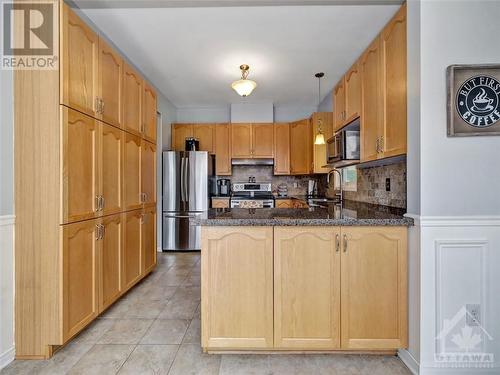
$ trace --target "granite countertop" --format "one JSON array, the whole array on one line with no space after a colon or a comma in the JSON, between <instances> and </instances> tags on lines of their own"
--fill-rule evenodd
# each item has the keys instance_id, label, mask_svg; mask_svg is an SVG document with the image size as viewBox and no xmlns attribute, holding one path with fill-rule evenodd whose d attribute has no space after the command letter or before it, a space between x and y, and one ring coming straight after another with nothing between
<instances>
[{"instance_id":1,"label":"granite countertop","mask_svg":"<svg viewBox=\"0 0 500 375\"><path fill-rule=\"evenodd\" d=\"M192 219L194 223L205 226L326 226L413 226L413 219L404 216L405 210L385 206L375 205L345 200L342 206L327 201L320 207L313 207L301 209L276 208L252 209L210 209L205 218Z\"/></svg>"}]
</instances>

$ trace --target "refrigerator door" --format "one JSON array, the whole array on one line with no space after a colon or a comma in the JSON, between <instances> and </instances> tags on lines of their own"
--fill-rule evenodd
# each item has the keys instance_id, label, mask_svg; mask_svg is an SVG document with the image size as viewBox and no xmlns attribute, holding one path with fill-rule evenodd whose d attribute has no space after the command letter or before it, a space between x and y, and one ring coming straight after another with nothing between
<instances>
[{"instance_id":1,"label":"refrigerator door","mask_svg":"<svg viewBox=\"0 0 500 375\"><path fill-rule=\"evenodd\" d=\"M185 175L185 195L187 199L187 211L204 211L209 209L209 186L212 182L212 170L211 166L212 156L208 155L208 152L201 152L186 152Z\"/></svg>"},{"instance_id":2,"label":"refrigerator door","mask_svg":"<svg viewBox=\"0 0 500 375\"><path fill-rule=\"evenodd\" d=\"M163 153L163 185L162 190L163 194L162 198L163 202L163 211L180 211L184 210L184 197L182 189L183 187L183 181L185 161L182 152L168 151Z\"/></svg>"},{"instance_id":3,"label":"refrigerator door","mask_svg":"<svg viewBox=\"0 0 500 375\"><path fill-rule=\"evenodd\" d=\"M201 246L200 242L201 234L201 227L190 222L190 219L194 217L204 215L204 213L163 213L163 217L162 250L166 251L170 251L174 250L179 251L196 250L200 250Z\"/></svg>"}]
</instances>

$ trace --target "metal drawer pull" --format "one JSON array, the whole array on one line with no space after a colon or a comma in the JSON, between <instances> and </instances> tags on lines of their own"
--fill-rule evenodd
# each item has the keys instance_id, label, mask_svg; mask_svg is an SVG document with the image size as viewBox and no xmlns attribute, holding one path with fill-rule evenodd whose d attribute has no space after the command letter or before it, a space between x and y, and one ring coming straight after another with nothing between
<instances>
[{"instance_id":1,"label":"metal drawer pull","mask_svg":"<svg viewBox=\"0 0 500 375\"><path fill-rule=\"evenodd\" d=\"M347 239L347 235L345 233L343 236L343 243L344 253L348 252L347 251L348 243Z\"/></svg>"},{"instance_id":2,"label":"metal drawer pull","mask_svg":"<svg viewBox=\"0 0 500 375\"><path fill-rule=\"evenodd\" d=\"M336 252L339 252L340 250L340 240L339 236L340 238L339 234L336 234L335 239L336 248Z\"/></svg>"}]
</instances>

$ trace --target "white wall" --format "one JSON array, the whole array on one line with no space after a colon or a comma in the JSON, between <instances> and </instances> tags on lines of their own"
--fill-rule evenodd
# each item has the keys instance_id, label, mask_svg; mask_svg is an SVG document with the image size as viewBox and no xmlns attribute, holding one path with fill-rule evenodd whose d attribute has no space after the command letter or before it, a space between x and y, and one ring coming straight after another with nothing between
<instances>
[{"instance_id":1,"label":"white wall","mask_svg":"<svg viewBox=\"0 0 500 375\"><path fill-rule=\"evenodd\" d=\"M325 97L318 107L318 112L332 112L333 110L333 89L329 91L329 92Z\"/></svg>"},{"instance_id":2,"label":"white wall","mask_svg":"<svg viewBox=\"0 0 500 375\"><path fill-rule=\"evenodd\" d=\"M230 105L225 105L221 106L211 106L199 107L195 106L185 107L177 107L177 121L181 123L204 123L202 122L211 123L218 123L216 122L225 123L230 122Z\"/></svg>"},{"instance_id":3,"label":"white wall","mask_svg":"<svg viewBox=\"0 0 500 375\"><path fill-rule=\"evenodd\" d=\"M12 214L14 210L13 195L13 106L13 76L12 71L4 70L0 70L0 160L0 215L8 215Z\"/></svg>"}]
</instances>

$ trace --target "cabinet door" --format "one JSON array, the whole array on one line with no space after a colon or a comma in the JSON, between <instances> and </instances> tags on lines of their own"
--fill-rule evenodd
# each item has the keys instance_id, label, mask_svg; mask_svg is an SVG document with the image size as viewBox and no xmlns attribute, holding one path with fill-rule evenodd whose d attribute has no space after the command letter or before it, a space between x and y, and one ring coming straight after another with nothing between
<instances>
[{"instance_id":1,"label":"cabinet door","mask_svg":"<svg viewBox=\"0 0 500 375\"><path fill-rule=\"evenodd\" d=\"M142 220L141 232L142 240L142 265L143 263L142 269L143 275L147 274L155 267L156 263L156 207L151 207L144 210Z\"/></svg>"},{"instance_id":2,"label":"cabinet door","mask_svg":"<svg viewBox=\"0 0 500 375\"><path fill-rule=\"evenodd\" d=\"M229 208L229 198L223 199L225 198L216 199L218 198L212 198L212 208Z\"/></svg>"},{"instance_id":3,"label":"cabinet door","mask_svg":"<svg viewBox=\"0 0 500 375\"><path fill-rule=\"evenodd\" d=\"M63 191L62 218L65 223L92 218L99 215L97 200L99 193L100 177L98 161L99 137L99 123L91 117L65 107L61 107L63 160L62 177Z\"/></svg>"},{"instance_id":4,"label":"cabinet door","mask_svg":"<svg viewBox=\"0 0 500 375\"><path fill-rule=\"evenodd\" d=\"M311 135L309 119L299 121L290 123L290 171L292 175L309 174L311 165L311 151L312 147L311 140Z\"/></svg>"},{"instance_id":5,"label":"cabinet door","mask_svg":"<svg viewBox=\"0 0 500 375\"><path fill-rule=\"evenodd\" d=\"M141 277L142 273L142 241L141 237L142 225L142 217L143 215L142 210L136 210L125 213L125 226L123 250L123 280L124 290L126 290L133 286Z\"/></svg>"},{"instance_id":6,"label":"cabinet door","mask_svg":"<svg viewBox=\"0 0 500 375\"><path fill-rule=\"evenodd\" d=\"M326 144L318 145L314 144L315 138L319 131L320 126L325 139L325 141L333 135L333 114L330 112L316 112L312 114L311 121L313 158L312 172L316 174L325 173L325 174L329 172L330 168L326 167L322 167L327 163Z\"/></svg>"},{"instance_id":7,"label":"cabinet door","mask_svg":"<svg viewBox=\"0 0 500 375\"><path fill-rule=\"evenodd\" d=\"M274 131L273 124L272 123L268 124L252 124L252 156L255 158L273 158L274 156L273 150L274 140Z\"/></svg>"},{"instance_id":8,"label":"cabinet door","mask_svg":"<svg viewBox=\"0 0 500 375\"><path fill-rule=\"evenodd\" d=\"M232 171L231 166L231 158L230 135L230 131L229 124L216 124L215 129L215 139L216 169L216 175L220 176L223 175L231 175Z\"/></svg>"},{"instance_id":9,"label":"cabinet door","mask_svg":"<svg viewBox=\"0 0 500 375\"><path fill-rule=\"evenodd\" d=\"M61 41L62 45L61 80L61 103L94 117L97 117L97 107L96 103L99 92L98 87L99 37L64 3L62 8Z\"/></svg>"},{"instance_id":10,"label":"cabinet door","mask_svg":"<svg viewBox=\"0 0 500 375\"><path fill-rule=\"evenodd\" d=\"M361 153L361 161L368 161L377 159L379 154L379 136L381 129L381 110L383 103L381 96L380 81L380 40L378 36L364 53L361 59L362 87L362 117L360 133Z\"/></svg>"},{"instance_id":11,"label":"cabinet door","mask_svg":"<svg viewBox=\"0 0 500 375\"><path fill-rule=\"evenodd\" d=\"M406 40L406 5L404 4L395 16L385 28L381 34L382 78L382 88L384 101L383 122L383 131L381 135L381 146L383 157L395 156L406 153L407 137L407 76L406 61L407 57Z\"/></svg>"},{"instance_id":12,"label":"cabinet door","mask_svg":"<svg viewBox=\"0 0 500 375\"><path fill-rule=\"evenodd\" d=\"M122 292L122 279L121 266L123 239L123 228L122 213L117 215L109 216L102 219L102 236L99 261L99 312L101 312L118 299Z\"/></svg>"},{"instance_id":13,"label":"cabinet door","mask_svg":"<svg viewBox=\"0 0 500 375\"><path fill-rule=\"evenodd\" d=\"M204 349L239 348L256 349L273 347L273 229L269 227L202 227L202 287L202 293L205 297L202 301L202 345Z\"/></svg>"},{"instance_id":14,"label":"cabinet door","mask_svg":"<svg viewBox=\"0 0 500 375\"><path fill-rule=\"evenodd\" d=\"M193 124L172 124L172 149L176 151L185 151L185 139L189 137L193 137Z\"/></svg>"},{"instance_id":15,"label":"cabinet door","mask_svg":"<svg viewBox=\"0 0 500 375\"><path fill-rule=\"evenodd\" d=\"M274 175L290 175L290 127L289 123L274 123Z\"/></svg>"},{"instance_id":16,"label":"cabinet door","mask_svg":"<svg viewBox=\"0 0 500 375\"><path fill-rule=\"evenodd\" d=\"M100 152L102 184L101 193L103 200L103 213L106 215L123 211L122 193L123 181L123 142L124 132L111 126L105 124L101 124L101 145Z\"/></svg>"},{"instance_id":17,"label":"cabinet door","mask_svg":"<svg viewBox=\"0 0 500 375\"><path fill-rule=\"evenodd\" d=\"M345 106L346 118L345 123L349 123L360 116L361 112L361 77L357 61L348 71L345 76Z\"/></svg>"},{"instance_id":18,"label":"cabinet door","mask_svg":"<svg viewBox=\"0 0 500 375\"><path fill-rule=\"evenodd\" d=\"M102 106L99 118L105 122L118 127L122 127L122 104L123 66L123 60L120 55L113 50L102 38L99 38L99 77L100 97L102 100Z\"/></svg>"},{"instance_id":19,"label":"cabinet door","mask_svg":"<svg viewBox=\"0 0 500 375\"><path fill-rule=\"evenodd\" d=\"M124 205L126 210L140 208L142 205L141 192L142 194L141 169L141 140L139 137L126 133L125 137L124 154Z\"/></svg>"},{"instance_id":20,"label":"cabinet door","mask_svg":"<svg viewBox=\"0 0 500 375\"><path fill-rule=\"evenodd\" d=\"M141 162L141 183L142 187L141 190L143 195L142 200L144 204L154 204L156 201L156 146L153 144L144 140L142 141Z\"/></svg>"},{"instance_id":21,"label":"cabinet door","mask_svg":"<svg viewBox=\"0 0 500 375\"><path fill-rule=\"evenodd\" d=\"M334 127L335 131L341 128L345 123L345 83L343 77L339 82L334 89L334 99L333 97L334 102L333 106L334 112Z\"/></svg>"},{"instance_id":22,"label":"cabinet door","mask_svg":"<svg viewBox=\"0 0 500 375\"><path fill-rule=\"evenodd\" d=\"M342 318L341 328L342 348L347 349L391 349L404 348L407 344L407 227L342 227L342 234L341 288Z\"/></svg>"},{"instance_id":23,"label":"cabinet door","mask_svg":"<svg viewBox=\"0 0 500 375\"><path fill-rule=\"evenodd\" d=\"M288 199L276 199L276 208L292 208L293 206L292 200Z\"/></svg>"},{"instance_id":24,"label":"cabinet door","mask_svg":"<svg viewBox=\"0 0 500 375\"><path fill-rule=\"evenodd\" d=\"M138 135L141 135L143 122L142 113L143 81L139 74L131 67L126 63L124 64L123 93L123 117L124 129Z\"/></svg>"},{"instance_id":25,"label":"cabinet door","mask_svg":"<svg viewBox=\"0 0 500 375\"><path fill-rule=\"evenodd\" d=\"M231 124L231 140L232 158L252 158L252 124L245 124L239 123L237 124Z\"/></svg>"},{"instance_id":26,"label":"cabinet door","mask_svg":"<svg viewBox=\"0 0 500 375\"><path fill-rule=\"evenodd\" d=\"M62 226L62 253L63 275L62 285L63 299L63 342L65 342L81 330L97 316L98 311L97 255L100 242L97 237L97 232L98 220L89 220Z\"/></svg>"},{"instance_id":27,"label":"cabinet door","mask_svg":"<svg viewBox=\"0 0 500 375\"><path fill-rule=\"evenodd\" d=\"M334 349L340 347L340 228L322 227L274 227L274 342L276 348L303 349Z\"/></svg>"},{"instance_id":28,"label":"cabinet door","mask_svg":"<svg viewBox=\"0 0 500 375\"><path fill-rule=\"evenodd\" d=\"M144 87L143 94L143 127L142 131L145 138L154 143L156 143L157 133L157 96L156 92L151 85L144 81L143 86Z\"/></svg>"},{"instance_id":29,"label":"cabinet door","mask_svg":"<svg viewBox=\"0 0 500 375\"><path fill-rule=\"evenodd\" d=\"M214 153L214 144L213 146L214 140L214 124L194 124L193 127L193 137L199 140L199 146L201 151L207 151L210 153Z\"/></svg>"}]
</instances>

